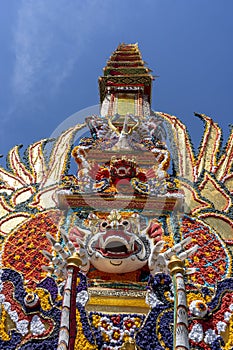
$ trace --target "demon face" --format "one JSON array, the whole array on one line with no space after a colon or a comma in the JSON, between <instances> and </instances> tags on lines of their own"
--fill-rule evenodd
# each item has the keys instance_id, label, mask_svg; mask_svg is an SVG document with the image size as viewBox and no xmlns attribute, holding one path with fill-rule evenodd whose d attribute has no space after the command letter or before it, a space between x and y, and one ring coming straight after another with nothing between
<instances>
[{"instance_id":1,"label":"demon face","mask_svg":"<svg viewBox=\"0 0 233 350\"><path fill-rule=\"evenodd\" d=\"M128 159L124 156L123 155L121 159L117 159L116 157L112 157L110 164L110 172L112 181L114 184L117 180L126 179L130 179L136 176L136 163L134 159Z\"/></svg>"},{"instance_id":2,"label":"demon face","mask_svg":"<svg viewBox=\"0 0 233 350\"><path fill-rule=\"evenodd\" d=\"M151 250L150 241L144 232L140 233L139 222L139 217L135 214L128 218L124 218L114 209L106 219L99 219L95 227L92 224L92 234L87 237L86 248L90 263L96 268L101 271L111 273L123 273L135 271L143 267L147 263Z\"/></svg>"},{"instance_id":3,"label":"demon face","mask_svg":"<svg viewBox=\"0 0 233 350\"><path fill-rule=\"evenodd\" d=\"M163 231L160 223L156 220L152 220L144 230L141 229L139 214L133 213L126 213L122 214L116 210L112 210L108 216L101 218L92 213L89 216L88 221L89 231L77 227L70 234L69 238L80 252L81 257L85 257L85 263L81 268L83 272L87 273L91 263L97 270L109 273L126 273L138 270L147 264L152 250L156 242L160 241ZM77 236L80 238L77 243Z\"/></svg>"}]
</instances>

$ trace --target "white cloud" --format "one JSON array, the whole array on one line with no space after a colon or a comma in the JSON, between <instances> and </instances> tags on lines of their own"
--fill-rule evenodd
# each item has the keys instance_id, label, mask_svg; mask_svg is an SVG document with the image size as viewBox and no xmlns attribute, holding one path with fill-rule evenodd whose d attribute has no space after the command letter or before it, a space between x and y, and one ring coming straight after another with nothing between
<instances>
[{"instance_id":1,"label":"white cloud","mask_svg":"<svg viewBox=\"0 0 233 350\"><path fill-rule=\"evenodd\" d=\"M99 1L93 0L79 1L81 0L36 0L22 0L21 6L18 12L18 17L14 41L15 58L16 56L13 78L13 86L14 90L17 95L27 95L37 91L40 83L44 81L45 87L50 87L50 92L55 91L59 88L61 84L72 72L80 53L84 50L90 37L95 34L99 24L103 21L103 16L107 13L108 3L102 9Z\"/></svg>"}]
</instances>

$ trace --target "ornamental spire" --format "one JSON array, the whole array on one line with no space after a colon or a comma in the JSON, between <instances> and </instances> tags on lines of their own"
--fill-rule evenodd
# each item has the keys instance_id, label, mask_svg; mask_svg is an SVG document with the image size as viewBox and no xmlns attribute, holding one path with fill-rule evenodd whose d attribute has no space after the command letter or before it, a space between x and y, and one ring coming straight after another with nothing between
<instances>
[{"instance_id":1,"label":"ornamental spire","mask_svg":"<svg viewBox=\"0 0 233 350\"><path fill-rule=\"evenodd\" d=\"M151 70L146 65L142 58L140 51L137 44L127 44L121 43L112 54L105 67L103 70L103 75L99 79L99 83L100 101L102 106L101 110L101 114L105 116L112 116L116 114L123 116L127 114L131 114L139 116L144 116L149 114L150 108L152 81L154 78L151 74Z\"/></svg>"}]
</instances>

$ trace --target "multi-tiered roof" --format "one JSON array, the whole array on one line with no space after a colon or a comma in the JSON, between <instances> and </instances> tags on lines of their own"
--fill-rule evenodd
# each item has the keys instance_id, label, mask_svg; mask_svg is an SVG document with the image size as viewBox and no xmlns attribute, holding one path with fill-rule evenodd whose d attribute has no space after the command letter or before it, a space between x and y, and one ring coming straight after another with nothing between
<instances>
[{"instance_id":1,"label":"multi-tiered roof","mask_svg":"<svg viewBox=\"0 0 233 350\"><path fill-rule=\"evenodd\" d=\"M143 94L148 96L148 99L150 102L152 80L155 78L150 74L151 70L146 66L143 60L137 44L120 44L117 48L113 53L108 61L106 66L103 70L104 74L103 76L99 78L100 101L103 102L106 95L108 91L114 92L119 91L129 90L134 91L141 91Z\"/></svg>"}]
</instances>

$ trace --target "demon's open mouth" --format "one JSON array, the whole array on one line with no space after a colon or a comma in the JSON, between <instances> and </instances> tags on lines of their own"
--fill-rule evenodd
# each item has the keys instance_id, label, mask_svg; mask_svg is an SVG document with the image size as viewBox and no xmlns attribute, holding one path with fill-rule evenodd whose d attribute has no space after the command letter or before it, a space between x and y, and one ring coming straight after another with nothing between
<instances>
[{"instance_id":1,"label":"demon's open mouth","mask_svg":"<svg viewBox=\"0 0 233 350\"><path fill-rule=\"evenodd\" d=\"M140 249L140 246L133 236L129 235L122 231L121 232L113 230L109 230L109 232L103 235L99 236L98 240L92 245L92 248L97 251L101 253L101 255L106 257L108 258L112 258L117 259L126 258L133 254L137 253Z\"/></svg>"},{"instance_id":2,"label":"demon's open mouth","mask_svg":"<svg viewBox=\"0 0 233 350\"><path fill-rule=\"evenodd\" d=\"M114 253L118 254L116 253L128 253L128 250L125 244L122 243L117 241L113 241L109 242L105 247L105 251L107 252Z\"/></svg>"},{"instance_id":3,"label":"demon's open mouth","mask_svg":"<svg viewBox=\"0 0 233 350\"><path fill-rule=\"evenodd\" d=\"M124 176L128 174L129 174L130 168L120 167L116 169L117 174L120 176Z\"/></svg>"}]
</instances>

